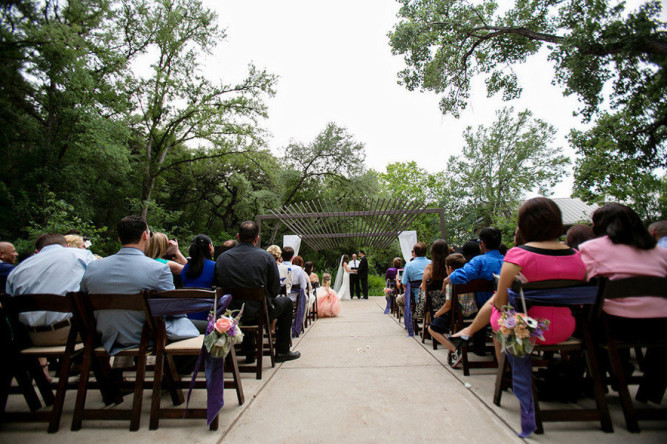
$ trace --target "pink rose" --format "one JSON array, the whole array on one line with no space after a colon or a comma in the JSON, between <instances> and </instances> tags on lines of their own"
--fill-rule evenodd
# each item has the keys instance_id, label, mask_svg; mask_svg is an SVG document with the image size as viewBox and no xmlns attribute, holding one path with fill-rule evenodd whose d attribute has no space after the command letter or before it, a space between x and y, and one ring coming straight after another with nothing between
<instances>
[{"instance_id":1,"label":"pink rose","mask_svg":"<svg viewBox=\"0 0 667 444\"><path fill-rule=\"evenodd\" d=\"M221 317L215 324L214 328L218 333L222 333L226 332L230 329L232 325L232 321L230 319L223 317Z\"/></svg>"}]
</instances>

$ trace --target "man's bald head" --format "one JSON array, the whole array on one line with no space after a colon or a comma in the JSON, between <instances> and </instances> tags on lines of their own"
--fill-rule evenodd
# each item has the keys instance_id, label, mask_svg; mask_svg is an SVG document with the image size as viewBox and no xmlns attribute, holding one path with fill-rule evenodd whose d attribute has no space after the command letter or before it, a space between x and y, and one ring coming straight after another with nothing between
<instances>
[{"instance_id":1,"label":"man's bald head","mask_svg":"<svg viewBox=\"0 0 667 444\"><path fill-rule=\"evenodd\" d=\"M0 242L0 260L6 263L14 264L18 254L15 249L14 245L8 242Z\"/></svg>"}]
</instances>

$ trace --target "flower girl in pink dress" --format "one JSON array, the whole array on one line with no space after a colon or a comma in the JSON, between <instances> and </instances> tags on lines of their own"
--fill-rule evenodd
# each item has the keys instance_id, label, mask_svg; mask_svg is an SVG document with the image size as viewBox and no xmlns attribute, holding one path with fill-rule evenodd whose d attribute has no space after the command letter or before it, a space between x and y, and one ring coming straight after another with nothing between
<instances>
[{"instance_id":1,"label":"flower girl in pink dress","mask_svg":"<svg viewBox=\"0 0 667 444\"><path fill-rule=\"evenodd\" d=\"M334 290L330 288L331 280L331 275L327 273L323 273L323 287L317 288L317 301L318 317L333 317L338 315L340 311L340 300Z\"/></svg>"}]
</instances>

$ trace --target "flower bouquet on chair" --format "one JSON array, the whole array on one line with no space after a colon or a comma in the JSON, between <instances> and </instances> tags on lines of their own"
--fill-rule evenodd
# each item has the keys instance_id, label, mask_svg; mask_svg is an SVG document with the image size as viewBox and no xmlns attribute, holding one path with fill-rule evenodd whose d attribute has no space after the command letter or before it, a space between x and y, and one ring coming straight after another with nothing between
<instances>
[{"instance_id":1,"label":"flower bouquet on chair","mask_svg":"<svg viewBox=\"0 0 667 444\"><path fill-rule=\"evenodd\" d=\"M228 310L216 320L214 315L209 316L209 324L207 329L207 333L204 339L204 345L212 358L224 358L235 344L240 344L243 339L243 334L238 324L243 310L242 308L235 317L232 311Z\"/></svg>"},{"instance_id":2,"label":"flower bouquet on chair","mask_svg":"<svg viewBox=\"0 0 667 444\"><path fill-rule=\"evenodd\" d=\"M504 350L513 356L519 357L523 357L530 354L533 350L537 338L544 340L543 334L549 327L550 321L543 319L537 320L530 317L524 313L517 313L511 305L504 306L498 323L500 328L496 333L496 338L501 344Z\"/></svg>"}]
</instances>

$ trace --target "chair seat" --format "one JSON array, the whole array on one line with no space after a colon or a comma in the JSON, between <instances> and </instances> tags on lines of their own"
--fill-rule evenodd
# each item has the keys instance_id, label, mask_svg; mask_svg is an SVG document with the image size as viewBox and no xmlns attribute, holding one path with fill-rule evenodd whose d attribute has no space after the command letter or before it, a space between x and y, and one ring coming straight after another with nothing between
<instances>
[{"instance_id":1,"label":"chair seat","mask_svg":"<svg viewBox=\"0 0 667 444\"><path fill-rule=\"evenodd\" d=\"M199 335L199 336L183 340L173 342L166 345L165 348L166 351L172 353L177 353L180 351L188 351L190 352L200 350L203 344L204 336L203 334Z\"/></svg>"},{"instance_id":2,"label":"chair seat","mask_svg":"<svg viewBox=\"0 0 667 444\"><path fill-rule=\"evenodd\" d=\"M65 352L66 346L62 345L63 346L36 346L21 350L21 354L29 355L44 356L52 356L61 355ZM83 349L83 343L77 343L74 347L74 352L79 351Z\"/></svg>"},{"instance_id":3,"label":"chair seat","mask_svg":"<svg viewBox=\"0 0 667 444\"><path fill-rule=\"evenodd\" d=\"M577 350L582 348L583 341L574 337L571 337L565 341L556 344L546 345L536 345L534 350L541 351L554 351L565 350L563 351L572 350Z\"/></svg>"}]
</instances>

